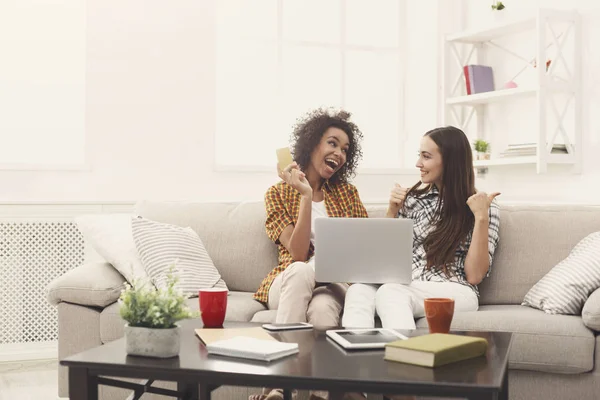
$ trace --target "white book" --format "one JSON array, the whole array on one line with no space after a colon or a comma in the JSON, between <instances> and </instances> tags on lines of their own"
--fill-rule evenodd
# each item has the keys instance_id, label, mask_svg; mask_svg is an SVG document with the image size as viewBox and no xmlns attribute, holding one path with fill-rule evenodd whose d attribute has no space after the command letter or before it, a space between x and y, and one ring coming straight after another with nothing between
<instances>
[{"instance_id":1,"label":"white book","mask_svg":"<svg viewBox=\"0 0 600 400\"><path fill-rule=\"evenodd\" d=\"M215 354L225 356L243 358L266 361L270 361L294 354L299 352L298 343L289 343L270 340L258 339L251 337L241 336L237 336L232 338L213 342L206 345L207 350L209 354Z\"/></svg>"}]
</instances>

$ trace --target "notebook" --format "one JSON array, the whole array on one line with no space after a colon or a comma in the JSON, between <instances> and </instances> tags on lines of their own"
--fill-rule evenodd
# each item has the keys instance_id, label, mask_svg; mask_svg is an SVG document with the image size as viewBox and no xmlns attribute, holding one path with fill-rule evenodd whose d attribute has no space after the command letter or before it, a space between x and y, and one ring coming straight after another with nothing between
<instances>
[{"instance_id":1,"label":"notebook","mask_svg":"<svg viewBox=\"0 0 600 400\"><path fill-rule=\"evenodd\" d=\"M248 328L207 328L195 329L196 335L207 345L213 342L240 336L252 337L258 339L276 341L272 336L261 327L252 327Z\"/></svg>"},{"instance_id":2,"label":"notebook","mask_svg":"<svg viewBox=\"0 0 600 400\"><path fill-rule=\"evenodd\" d=\"M216 341L206 345L206 348L209 354L213 354L225 356L265 361L272 361L287 356L298 353L299 349L297 343L290 343L259 339L245 336L238 336L232 338Z\"/></svg>"},{"instance_id":3,"label":"notebook","mask_svg":"<svg viewBox=\"0 0 600 400\"><path fill-rule=\"evenodd\" d=\"M385 360L394 361L429 367L435 367L480 356L485 354L488 344L486 339L478 337L436 333L420 336L413 337L406 340L399 340L386 344L384 358Z\"/></svg>"}]
</instances>

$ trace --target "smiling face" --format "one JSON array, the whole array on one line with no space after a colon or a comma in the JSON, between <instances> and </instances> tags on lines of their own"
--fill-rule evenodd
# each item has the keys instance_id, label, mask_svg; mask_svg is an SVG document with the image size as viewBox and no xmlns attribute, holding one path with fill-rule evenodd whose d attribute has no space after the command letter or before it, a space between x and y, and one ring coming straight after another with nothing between
<instances>
[{"instance_id":1,"label":"smiling face","mask_svg":"<svg viewBox=\"0 0 600 400\"><path fill-rule=\"evenodd\" d=\"M420 169L421 177L421 181L425 184L435 184L438 189L441 189L443 174L443 162L442 155L439 148L433 140L429 136L424 136L421 141L419 153L419 157L415 166Z\"/></svg>"},{"instance_id":2,"label":"smiling face","mask_svg":"<svg viewBox=\"0 0 600 400\"><path fill-rule=\"evenodd\" d=\"M311 159L307 173L307 175L318 174L319 177L326 180L331 178L345 164L347 157L347 152L350 145L348 135L341 129L334 127L330 127L324 133L319 143L314 149L311 155Z\"/></svg>"}]
</instances>

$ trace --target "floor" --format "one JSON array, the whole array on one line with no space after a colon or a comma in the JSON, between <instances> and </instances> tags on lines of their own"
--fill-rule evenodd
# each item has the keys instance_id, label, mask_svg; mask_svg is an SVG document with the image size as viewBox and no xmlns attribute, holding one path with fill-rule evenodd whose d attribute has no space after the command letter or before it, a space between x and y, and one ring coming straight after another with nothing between
<instances>
[{"instance_id":1,"label":"floor","mask_svg":"<svg viewBox=\"0 0 600 400\"><path fill-rule=\"evenodd\" d=\"M58 387L57 378L57 364L56 360L44 361L32 361L22 362L0 363L0 400L57 400Z\"/></svg>"}]
</instances>

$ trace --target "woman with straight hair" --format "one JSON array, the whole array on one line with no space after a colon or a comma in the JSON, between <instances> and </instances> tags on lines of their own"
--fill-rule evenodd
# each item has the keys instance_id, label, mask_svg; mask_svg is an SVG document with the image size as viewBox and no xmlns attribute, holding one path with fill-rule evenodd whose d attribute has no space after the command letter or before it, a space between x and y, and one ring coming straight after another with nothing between
<instances>
[{"instance_id":1,"label":"woman with straight hair","mask_svg":"<svg viewBox=\"0 0 600 400\"><path fill-rule=\"evenodd\" d=\"M381 285L361 284L351 285L346 294L342 325L348 328L369 328L374 326L374 316L379 315L383 328L415 329L415 318L424 317L424 299L431 297L453 298L455 302L455 312L474 311L478 309L478 285L490 272L493 255L499 239L499 207L494 199L501 193L488 194L476 191L472 152L468 139L462 130L451 126L430 130L422 138L416 166L420 170L421 180L409 189L396 184L391 193L386 217L392 218L409 218L414 221L413 238L412 281L410 285L390 283Z\"/></svg>"}]
</instances>

